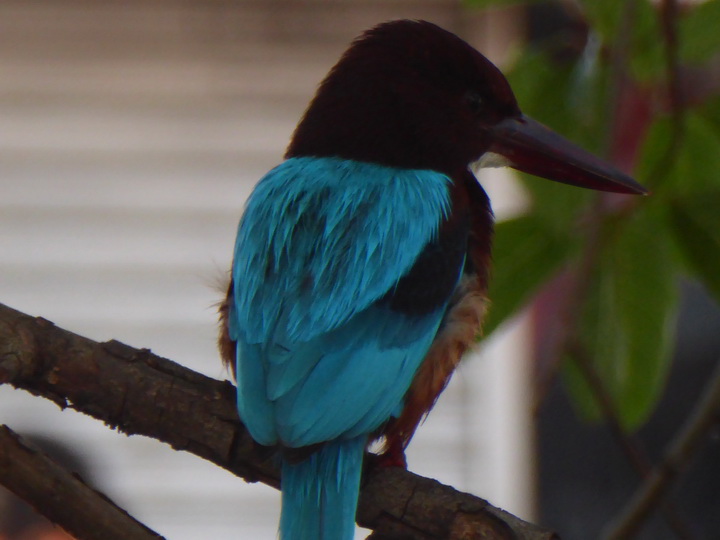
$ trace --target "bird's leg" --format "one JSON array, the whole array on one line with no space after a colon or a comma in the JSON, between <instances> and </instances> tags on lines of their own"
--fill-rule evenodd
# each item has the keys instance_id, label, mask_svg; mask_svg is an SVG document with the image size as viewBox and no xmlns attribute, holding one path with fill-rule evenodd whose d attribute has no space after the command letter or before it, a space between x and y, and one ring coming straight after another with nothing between
<instances>
[{"instance_id":1,"label":"bird's leg","mask_svg":"<svg viewBox=\"0 0 720 540\"><path fill-rule=\"evenodd\" d=\"M385 451L377 456L375 462L375 466L380 467L401 467L407 470L407 462L405 454L405 445L402 439L398 438L394 438L386 442Z\"/></svg>"}]
</instances>

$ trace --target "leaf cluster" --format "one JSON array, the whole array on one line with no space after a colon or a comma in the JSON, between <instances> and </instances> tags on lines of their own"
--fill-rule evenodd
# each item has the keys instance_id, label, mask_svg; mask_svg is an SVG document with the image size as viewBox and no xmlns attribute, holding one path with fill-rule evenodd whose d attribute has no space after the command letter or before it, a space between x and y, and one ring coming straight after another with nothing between
<instances>
[{"instance_id":1,"label":"leaf cluster","mask_svg":"<svg viewBox=\"0 0 720 540\"><path fill-rule=\"evenodd\" d=\"M720 300L720 97L712 89L695 102L672 100L672 91L686 88L684 74L691 69L712 75L713 60L720 54L720 37L716 23L720 18L720 1L711 1L688 8L663 21L662 4L641 0L583 0L575 14L588 30L585 46L573 60L557 56L556 44L546 43L524 48L508 76L523 111L584 147L618 163L652 191L649 197L630 197L595 193L525 176L520 179L531 200L526 213L497 224L491 289L492 311L485 331L489 334L562 275L573 276L555 296L564 309L560 314L563 325L557 336L544 336L557 346L557 368L561 370L579 409L587 418L598 419L597 391L583 374L588 367L595 373L613 404L620 423L627 429L635 429L649 417L663 390L673 350L679 279L685 275L700 281ZM519 2L471 0L469 6L495 7ZM580 369L581 360L590 364Z\"/></svg>"}]
</instances>

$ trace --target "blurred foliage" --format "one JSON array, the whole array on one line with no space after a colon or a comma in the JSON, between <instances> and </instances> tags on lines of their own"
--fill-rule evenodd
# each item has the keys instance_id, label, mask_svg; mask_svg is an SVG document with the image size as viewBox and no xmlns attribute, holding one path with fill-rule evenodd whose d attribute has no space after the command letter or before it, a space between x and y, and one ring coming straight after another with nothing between
<instances>
[{"instance_id":1,"label":"blurred foliage","mask_svg":"<svg viewBox=\"0 0 720 540\"><path fill-rule=\"evenodd\" d=\"M710 0L695 7L681 18L679 25L680 34L679 51L681 60L690 64L694 64L709 60L720 50L720 34L717 30L717 23L720 19L720 3L716 0Z\"/></svg>"},{"instance_id":2,"label":"blurred foliage","mask_svg":"<svg viewBox=\"0 0 720 540\"><path fill-rule=\"evenodd\" d=\"M528 44L507 75L524 112L590 150L607 157L619 127L633 124L617 122L620 88L643 88L651 100L650 117L638 115L637 154L634 158L634 177L653 191L649 197L609 196L525 176L521 179L532 200L527 214L497 224L493 279L491 287L492 310L485 330L488 334L535 296L557 272L586 270L579 289L567 291L572 306L571 331L613 403L625 429L636 429L649 417L663 390L673 349L680 275L689 275L703 283L720 300L720 98L710 92L691 106L673 115L668 99L672 58L697 69L712 69L705 64L720 54L720 0L692 6L683 5L676 21L677 49L671 50L673 40L664 34L659 3L642 0L581 0L573 14L588 31L585 47L572 56L558 53L557 43ZM589 419L601 418L595 395L565 346L563 373L578 409ZM504 0L467 0L468 5L486 8L521 3Z\"/></svg>"}]
</instances>

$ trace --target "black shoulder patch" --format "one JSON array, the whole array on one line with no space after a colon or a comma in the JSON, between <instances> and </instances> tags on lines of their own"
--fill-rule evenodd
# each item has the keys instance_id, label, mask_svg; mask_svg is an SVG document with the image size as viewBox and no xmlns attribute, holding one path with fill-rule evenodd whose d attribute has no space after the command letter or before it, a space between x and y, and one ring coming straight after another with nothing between
<instances>
[{"instance_id":1,"label":"black shoulder patch","mask_svg":"<svg viewBox=\"0 0 720 540\"><path fill-rule=\"evenodd\" d=\"M435 240L427 244L411 268L398 282L395 288L387 293L380 302L389 305L390 309L410 315L421 315L431 312L446 303L454 291L467 251L470 222L467 212L462 216L455 216L441 225L438 236Z\"/></svg>"}]
</instances>

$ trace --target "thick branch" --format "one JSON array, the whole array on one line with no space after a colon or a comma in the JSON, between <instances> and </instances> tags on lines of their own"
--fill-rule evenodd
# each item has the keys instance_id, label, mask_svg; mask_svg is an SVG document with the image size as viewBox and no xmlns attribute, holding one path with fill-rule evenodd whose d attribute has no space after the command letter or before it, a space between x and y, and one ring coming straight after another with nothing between
<instances>
[{"instance_id":1,"label":"thick branch","mask_svg":"<svg viewBox=\"0 0 720 540\"><path fill-rule=\"evenodd\" d=\"M0 426L0 482L18 496L42 512L51 521L62 524L63 528L78 538L103 538L109 540L157 540L163 538L134 519L103 495L86 485L80 477L69 472L51 459L26 443L20 437L5 426ZM82 508L83 512L71 512L70 508Z\"/></svg>"},{"instance_id":2,"label":"thick branch","mask_svg":"<svg viewBox=\"0 0 720 540\"><path fill-rule=\"evenodd\" d=\"M208 460L251 482L260 481L275 487L279 487L279 472L271 463L269 452L255 445L238 419L235 408L234 387L228 382L211 379L158 356L145 349L135 349L115 341L98 343L64 330L41 318L33 318L0 304L0 383L7 383L53 401L62 407L72 407L128 434L142 434L170 444L175 449L188 451ZM371 469L365 477L357 518L360 525L374 529L372 539L456 539L487 538L529 540L549 540L557 537L553 533L524 522L490 505L485 501L401 469Z\"/></svg>"}]
</instances>

